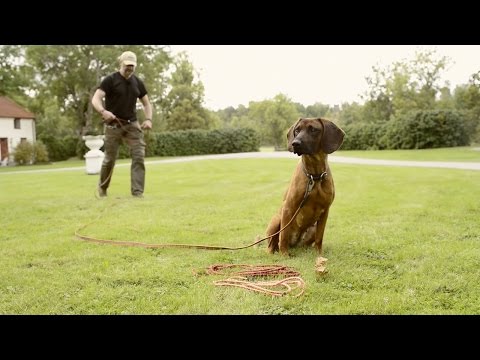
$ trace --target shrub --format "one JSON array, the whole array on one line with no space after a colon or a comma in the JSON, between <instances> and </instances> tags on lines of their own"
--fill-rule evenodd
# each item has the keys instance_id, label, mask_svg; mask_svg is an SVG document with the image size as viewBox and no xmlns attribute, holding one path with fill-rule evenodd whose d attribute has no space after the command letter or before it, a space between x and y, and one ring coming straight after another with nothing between
<instances>
[{"instance_id":1,"label":"shrub","mask_svg":"<svg viewBox=\"0 0 480 360\"><path fill-rule=\"evenodd\" d=\"M391 149L420 149L446 147L463 146L469 144L469 139L463 119L459 112L450 110L436 110L434 111L415 111L400 116L389 121L387 125L387 129L385 137L387 147Z\"/></svg>"},{"instance_id":2,"label":"shrub","mask_svg":"<svg viewBox=\"0 0 480 360\"><path fill-rule=\"evenodd\" d=\"M384 148L383 140L386 130L384 124L372 123L354 123L343 126L342 128L346 134L341 149L344 150L375 150Z\"/></svg>"},{"instance_id":3,"label":"shrub","mask_svg":"<svg viewBox=\"0 0 480 360\"><path fill-rule=\"evenodd\" d=\"M15 163L19 165L24 165L31 164L33 159L33 147L30 141L25 141L20 143L15 147L14 154L13 153Z\"/></svg>"},{"instance_id":4,"label":"shrub","mask_svg":"<svg viewBox=\"0 0 480 360\"><path fill-rule=\"evenodd\" d=\"M255 130L248 128L236 128L234 129L227 128L208 131L209 130L187 130L159 133L156 134L156 151L155 155L164 156L179 156L192 155L215 154L258 151L260 144L259 138Z\"/></svg>"},{"instance_id":5,"label":"shrub","mask_svg":"<svg viewBox=\"0 0 480 360\"><path fill-rule=\"evenodd\" d=\"M33 148L33 162L34 164L41 163L47 163L49 160L49 156L48 151L46 145L42 143L44 142L38 141L34 143Z\"/></svg>"},{"instance_id":6,"label":"shrub","mask_svg":"<svg viewBox=\"0 0 480 360\"><path fill-rule=\"evenodd\" d=\"M346 135L341 149L348 150L391 149L417 149L462 146L469 144L469 133L463 113L450 110L435 110L433 111L413 111L399 116L393 117L387 123L357 123L345 125L343 129ZM474 133L471 138L474 139Z\"/></svg>"},{"instance_id":7,"label":"shrub","mask_svg":"<svg viewBox=\"0 0 480 360\"><path fill-rule=\"evenodd\" d=\"M33 144L29 141L23 141L18 144L13 152L14 162L19 165L24 165L41 163L45 163L49 161L48 152L46 147L40 140Z\"/></svg>"},{"instance_id":8,"label":"shrub","mask_svg":"<svg viewBox=\"0 0 480 360\"><path fill-rule=\"evenodd\" d=\"M48 134L42 134L39 139L46 147L50 160L55 161L59 161L66 160L76 155L76 147L78 138L75 136L68 136L63 138L59 138L56 136Z\"/></svg>"}]
</instances>

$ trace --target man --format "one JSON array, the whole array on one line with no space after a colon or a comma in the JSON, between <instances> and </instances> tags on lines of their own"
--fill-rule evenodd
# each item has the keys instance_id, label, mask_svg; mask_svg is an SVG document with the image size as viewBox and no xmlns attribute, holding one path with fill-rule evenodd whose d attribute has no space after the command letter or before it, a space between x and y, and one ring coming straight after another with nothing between
<instances>
[{"instance_id":1,"label":"man","mask_svg":"<svg viewBox=\"0 0 480 360\"><path fill-rule=\"evenodd\" d=\"M143 129L152 129L152 107L148 97L145 85L134 73L137 62L136 55L130 51L124 51L118 59L120 66L119 71L109 75L102 81L92 98L92 105L101 115L105 124L105 157L102 164L98 190L101 197L107 196L107 191L112 175L120 144L124 138L129 147L132 160L131 165L131 194L136 197L143 197L145 180L145 167L144 163L145 151L145 145ZM142 102L144 111L145 120L140 127L136 115L137 97ZM105 106L102 104L105 97Z\"/></svg>"}]
</instances>

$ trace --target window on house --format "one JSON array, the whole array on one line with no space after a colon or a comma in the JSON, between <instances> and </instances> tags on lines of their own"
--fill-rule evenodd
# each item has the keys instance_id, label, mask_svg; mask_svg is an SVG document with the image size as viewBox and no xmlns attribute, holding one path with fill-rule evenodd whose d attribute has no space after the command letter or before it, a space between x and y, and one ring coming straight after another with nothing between
<instances>
[{"instance_id":1,"label":"window on house","mask_svg":"<svg viewBox=\"0 0 480 360\"><path fill-rule=\"evenodd\" d=\"M27 138L21 138L20 140L20 144L21 143L23 144L27 142Z\"/></svg>"},{"instance_id":2,"label":"window on house","mask_svg":"<svg viewBox=\"0 0 480 360\"><path fill-rule=\"evenodd\" d=\"M14 121L14 129L19 129L21 128L20 123L20 118L15 118Z\"/></svg>"}]
</instances>

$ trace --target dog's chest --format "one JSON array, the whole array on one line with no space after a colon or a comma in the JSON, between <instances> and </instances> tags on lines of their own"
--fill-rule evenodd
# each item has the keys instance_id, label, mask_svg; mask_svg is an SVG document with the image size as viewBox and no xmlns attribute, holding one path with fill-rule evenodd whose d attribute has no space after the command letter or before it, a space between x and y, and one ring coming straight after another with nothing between
<instances>
[{"instance_id":1,"label":"dog's chest","mask_svg":"<svg viewBox=\"0 0 480 360\"><path fill-rule=\"evenodd\" d=\"M312 208L307 211L300 211L297 216L295 220L297 227L302 230L302 231L311 226L315 224L315 223L319 218L321 214L326 210L319 208L315 211L314 212Z\"/></svg>"},{"instance_id":2,"label":"dog's chest","mask_svg":"<svg viewBox=\"0 0 480 360\"><path fill-rule=\"evenodd\" d=\"M333 200L333 188L327 184L316 184L312 191L308 195L302 208L299 212L296 221L298 227L303 229L307 227L312 226L320 217L325 210L328 209Z\"/></svg>"}]
</instances>

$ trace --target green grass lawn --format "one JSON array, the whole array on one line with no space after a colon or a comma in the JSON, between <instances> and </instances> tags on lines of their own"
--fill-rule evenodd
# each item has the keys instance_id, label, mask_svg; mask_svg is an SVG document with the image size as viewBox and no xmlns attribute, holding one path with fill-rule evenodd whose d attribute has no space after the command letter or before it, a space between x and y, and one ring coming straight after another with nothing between
<instances>
[{"instance_id":1,"label":"green grass lawn","mask_svg":"<svg viewBox=\"0 0 480 360\"><path fill-rule=\"evenodd\" d=\"M480 162L480 147L475 147L464 147L444 148L432 149L410 150L396 150L364 151L357 151L353 150L343 151L342 150L335 152L335 155L375 159L402 160L425 161L439 161L443 162L447 161L462 162Z\"/></svg>"},{"instance_id":2,"label":"green grass lawn","mask_svg":"<svg viewBox=\"0 0 480 360\"><path fill-rule=\"evenodd\" d=\"M329 273L321 278L313 271L317 253L312 249L293 249L290 257L266 254L266 244L238 251L211 251L191 249L149 249L93 244L74 238L74 231L87 224L82 233L99 238L152 243L177 243L234 246L246 245L254 241L256 235L263 235L271 216L279 208L297 159L276 159L207 160L184 163L148 164L145 199L134 199L129 194L130 169L126 166L115 169L108 199L98 200L94 196L98 175L85 175L83 166L74 171L43 173L0 173L2 217L0 235L0 314L480 314L480 257L479 196L480 172L467 170L408 168L331 164L337 192L326 228L324 247ZM214 286L213 281L223 277L206 275L204 271L208 266L219 263L238 264L281 264L293 267L300 272L306 284L304 296L275 298L237 288Z\"/></svg>"}]
</instances>

